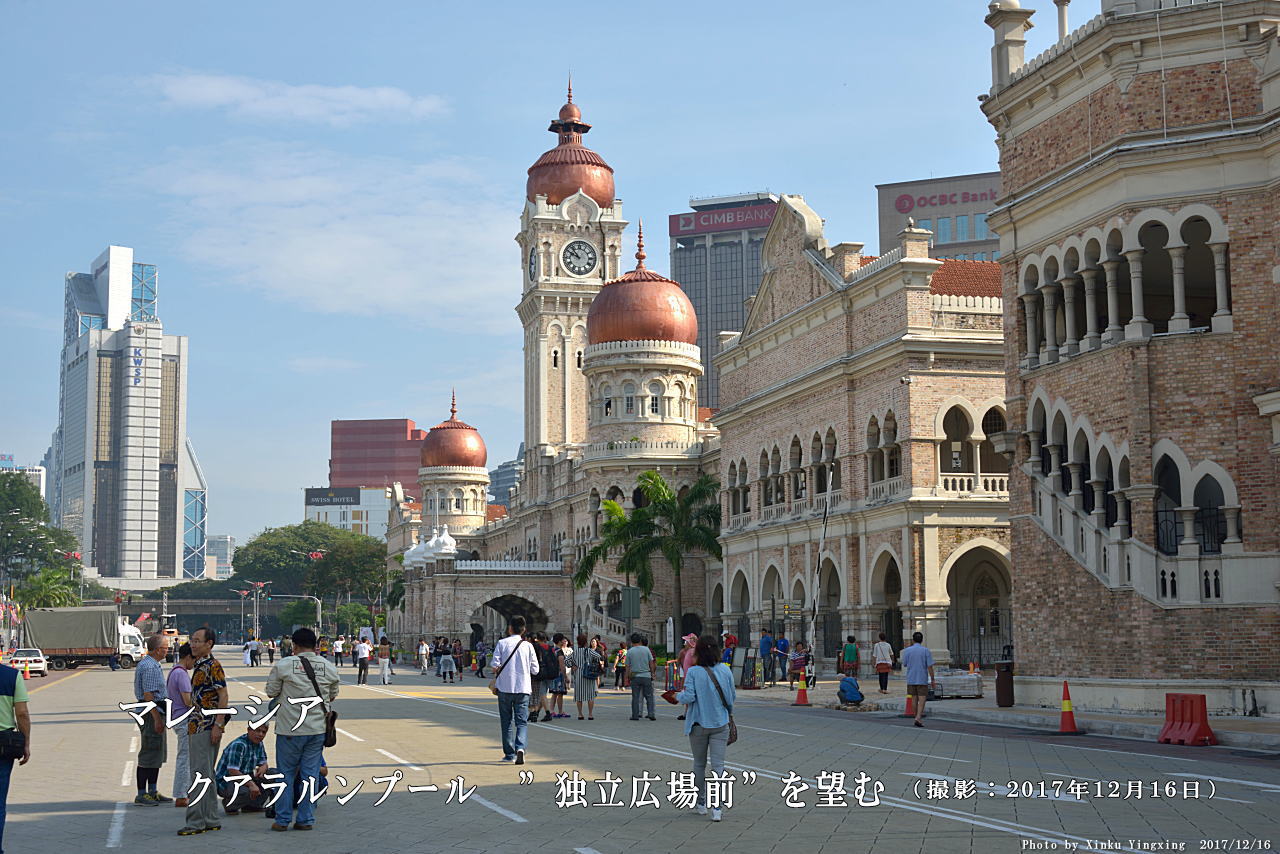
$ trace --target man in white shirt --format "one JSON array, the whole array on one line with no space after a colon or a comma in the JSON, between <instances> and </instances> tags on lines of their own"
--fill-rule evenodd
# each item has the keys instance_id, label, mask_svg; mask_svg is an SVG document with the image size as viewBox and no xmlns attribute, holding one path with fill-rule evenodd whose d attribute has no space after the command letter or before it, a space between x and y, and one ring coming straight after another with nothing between
<instances>
[{"instance_id":1,"label":"man in white shirt","mask_svg":"<svg viewBox=\"0 0 1280 854\"><path fill-rule=\"evenodd\" d=\"M429 648L426 642L425 638L420 638L417 651L421 675L428 675L427 670L429 658Z\"/></svg>"},{"instance_id":2,"label":"man in white shirt","mask_svg":"<svg viewBox=\"0 0 1280 854\"><path fill-rule=\"evenodd\" d=\"M357 684L367 684L369 662L369 658L371 653L371 646L363 636L362 636L353 648L353 652L358 670L357 679Z\"/></svg>"},{"instance_id":3,"label":"man in white shirt","mask_svg":"<svg viewBox=\"0 0 1280 854\"><path fill-rule=\"evenodd\" d=\"M345 636L339 635L333 644L333 649L335 665L338 667L342 667L342 659L346 646Z\"/></svg>"},{"instance_id":4,"label":"man in white shirt","mask_svg":"<svg viewBox=\"0 0 1280 854\"><path fill-rule=\"evenodd\" d=\"M531 677L539 673L539 665L533 644L524 638L525 620L523 616L512 616L508 622L508 635L496 644L492 661L498 698L504 756L501 761L524 765L528 717L528 708L532 685Z\"/></svg>"}]
</instances>

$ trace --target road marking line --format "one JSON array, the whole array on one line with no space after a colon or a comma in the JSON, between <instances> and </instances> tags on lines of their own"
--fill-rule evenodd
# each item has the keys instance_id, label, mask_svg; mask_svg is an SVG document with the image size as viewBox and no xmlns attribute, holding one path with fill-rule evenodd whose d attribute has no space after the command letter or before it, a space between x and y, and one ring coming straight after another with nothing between
<instances>
[{"instance_id":1,"label":"road marking line","mask_svg":"<svg viewBox=\"0 0 1280 854\"><path fill-rule=\"evenodd\" d=\"M972 814L934 805L927 807L897 797L881 797L881 801L895 807L937 818L950 820L1024 837L1030 836L1042 841L1060 843L1065 838L1079 843L1081 851L1103 851L1088 845L1088 838L1061 831L1055 831L996 818L980 819ZM553 731L614 745L619 745L684 760L689 758L687 753L577 731L560 729ZM410 697L395 692L364 686L379 692L415 701L435 704L496 718L500 716L496 712L472 708L444 701ZM736 770L754 770L768 779L782 781L782 775L769 769L726 761L724 767ZM1115 849L1133 854L1142 854L1135 849L1126 847ZM806 782L817 782L810 777Z\"/></svg>"},{"instance_id":2,"label":"road marking line","mask_svg":"<svg viewBox=\"0 0 1280 854\"><path fill-rule=\"evenodd\" d=\"M117 802L112 818L108 833L106 844L106 848L120 848L123 835L125 814L128 805L127 802Z\"/></svg>"},{"instance_id":3,"label":"road marking line","mask_svg":"<svg viewBox=\"0 0 1280 854\"><path fill-rule=\"evenodd\" d=\"M416 771L423 771L424 769L418 766L412 764L408 761L401 758L390 752L380 748L375 750L393 761L406 766Z\"/></svg>"},{"instance_id":4,"label":"road marking line","mask_svg":"<svg viewBox=\"0 0 1280 854\"><path fill-rule=\"evenodd\" d=\"M1126 751L1107 749L1082 747L1054 742L1034 742L1061 748L1097 752L1103 752L1119 754L1131 757L1137 757L1177 761L1196 762L1203 761L1197 759L1181 757L1167 756L1158 754L1138 753L1131 751ZM1043 733L1047 736L1052 733Z\"/></svg>"},{"instance_id":5,"label":"road marking line","mask_svg":"<svg viewBox=\"0 0 1280 854\"><path fill-rule=\"evenodd\" d=\"M971 760L966 760L939 756L894 749L872 745L856 743L846 743L852 746L856 746L878 751L885 751L921 757L942 759L949 762L971 763Z\"/></svg>"},{"instance_id":6,"label":"road marking line","mask_svg":"<svg viewBox=\"0 0 1280 854\"><path fill-rule=\"evenodd\" d=\"M574 850L575 854L600 854L602 853L593 848L575 848Z\"/></svg>"},{"instance_id":7,"label":"road marking line","mask_svg":"<svg viewBox=\"0 0 1280 854\"><path fill-rule=\"evenodd\" d=\"M1101 782L1100 778L1095 778L1077 774L1066 773L1050 771L1041 771L1047 776L1060 777L1075 780L1086 780L1090 781Z\"/></svg>"},{"instance_id":8,"label":"road marking line","mask_svg":"<svg viewBox=\"0 0 1280 854\"><path fill-rule=\"evenodd\" d=\"M1246 786L1258 788L1264 791L1273 792L1280 792L1280 785L1247 780L1181 772L1165 772L1167 775L1211 780L1221 782L1237 783Z\"/></svg>"},{"instance_id":9,"label":"road marking line","mask_svg":"<svg viewBox=\"0 0 1280 854\"><path fill-rule=\"evenodd\" d=\"M83 670L79 672L63 678L55 682L43 685L37 688L28 689L28 695L36 693L50 687L60 685L71 679L84 675L93 671L87 670Z\"/></svg>"},{"instance_id":10,"label":"road marking line","mask_svg":"<svg viewBox=\"0 0 1280 854\"><path fill-rule=\"evenodd\" d=\"M336 731L358 742L364 742L365 740L343 729L334 727Z\"/></svg>"},{"instance_id":11,"label":"road marking line","mask_svg":"<svg viewBox=\"0 0 1280 854\"><path fill-rule=\"evenodd\" d=\"M737 727L778 734L795 737L804 737L804 735L799 733L781 731L759 727L752 726L744 724L737 724Z\"/></svg>"},{"instance_id":12,"label":"road marking line","mask_svg":"<svg viewBox=\"0 0 1280 854\"><path fill-rule=\"evenodd\" d=\"M139 736L135 735L131 739L129 751L130 754L136 753L138 749L139 743Z\"/></svg>"},{"instance_id":13,"label":"road marking line","mask_svg":"<svg viewBox=\"0 0 1280 854\"><path fill-rule=\"evenodd\" d=\"M134 769L134 760L128 760L125 764L121 779L121 786L128 786Z\"/></svg>"},{"instance_id":14,"label":"road marking line","mask_svg":"<svg viewBox=\"0 0 1280 854\"><path fill-rule=\"evenodd\" d=\"M1250 801L1230 798L1222 796L1215 796L1212 800L1217 800L1233 802L1245 804L1252 804L1256 802Z\"/></svg>"},{"instance_id":15,"label":"road marking line","mask_svg":"<svg viewBox=\"0 0 1280 854\"><path fill-rule=\"evenodd\" d=\"M486 807L518 823L527 823L527 819L514 812L500 806L473 792L468 798L468 800L474 800Z\"/></svg>"}]
</instances>

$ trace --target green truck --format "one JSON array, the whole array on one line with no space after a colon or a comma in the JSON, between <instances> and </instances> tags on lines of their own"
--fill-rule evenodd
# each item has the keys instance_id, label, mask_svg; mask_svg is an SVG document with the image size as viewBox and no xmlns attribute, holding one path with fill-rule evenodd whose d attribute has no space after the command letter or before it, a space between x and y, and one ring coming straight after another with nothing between
<instances>
[{"instance_id":1,"label":"green truck","mask_svg":"<svg viewBox=\"0 0 1280 854\"><path fill-rule=\"evenodd\" d=\"M109 605L57 608L30 608L25 610L23 624L24 646L40 649L52 669L62 670L83 665L109 664L112 656L117 656L120 667L129 668L135 665L145 652L143 637L140 631L128 623L127 618L119 616L115 607Z\"/></svg>"}]
</instances>

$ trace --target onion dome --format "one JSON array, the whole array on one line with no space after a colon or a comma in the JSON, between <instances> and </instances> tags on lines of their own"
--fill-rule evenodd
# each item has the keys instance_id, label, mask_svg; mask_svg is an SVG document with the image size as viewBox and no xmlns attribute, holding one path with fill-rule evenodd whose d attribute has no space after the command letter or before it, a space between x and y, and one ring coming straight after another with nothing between
<instances>
[{"instance_id":1,"label":"onion dome","mask_svg":"<svg viewBox=\"0 0 1280 854\"><path fill-rule=\"evenodd\" d=\"M447 525L444 525L438 537L434 539L435 545L433 552L434 557L444 557L453 556L457 554L456 540L449 534Z\"/></svg>"},{"instance_id":2,"label":"onion dome","mask_svg":"<svg viewBox=\"0 0 1280 854\"><path fill-rule=\"evenodd\" d=\"M452 401L450 419L431 428L422 444L420 460L423 467L456 466L483 468L487 461L487 449L478 431L473 427L457 419L456 393Z\"/></svg>"},{"instance_id":3,"label":"onion dome","mask_svg":"<svg viewBox=\"0 0 1280 854\"><path fill-rule=\"evenodd\" d=\"M548 130L558 134L559 144L545 153L528 169L527 200L534 201L537 195L546 195L549 204L559 204L580 189L603 208L613 207L615 190L613 170L602 157L582 144L582 135L590 131L591 125L581 121L581 110L572 100L571 81L566 104L560 109L558 119L550 123Z\"/></svg>"},{"instance_id":4,"label":"onion dome","mask_svg":"<svg viewBox=\"0 0 1280 854\"><path fill-rule=\"evenodd\" d=\"M421 538L421 534L418 542L405 553L405 565L418 566L424 565L430 553L430 544ZM433 540L438 536L434 528L432 534Z\"/></svg>"},{"instance_id":5,"label":"onion dome","mask_svg":"<svg viewBox=\"0 0 1280 854\"><path fill-rule=\"evenodd\" d=\"M697 343L698 324L693 306L678 283L645 268L642 222L639 227L636 269L615 280L606 283L592 301L587 318L588 344L634 340L652 340L682 342L693 345Z\"/></svg>"}]
</instances>

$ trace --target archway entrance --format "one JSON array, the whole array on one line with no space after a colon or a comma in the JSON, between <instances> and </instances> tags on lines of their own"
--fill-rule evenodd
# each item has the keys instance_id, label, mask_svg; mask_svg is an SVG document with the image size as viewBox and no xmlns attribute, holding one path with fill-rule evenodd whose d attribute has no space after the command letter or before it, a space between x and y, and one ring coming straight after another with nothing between
<instances>
[{"instance_id":1,"label":"archway entrance","mask_svg":"<svg viewBox=\"0 0 1280 854\"><path fill-rule=\"evenodd\" d=\"M836 658L844 641L841 616L838 609L841 601L841 586L840 575L831 559L824 559L819 570L818 603L819 611L819 624L822 635L822 657L830 659Z\"/></svg>"},{"instance_id":2,"label":"archway entrance","mask_svg":"<svg viewBox=\"0 0 1280 854\"><path fill-rule=\"evenodd\" d=\"M1010 600L1011 582L1005 557L989 548L980 545L961 555L952 566L947 576L947 590L951 604L948 613L948 644L954 666L962 666L971 661L984 665L1011 657L1013 651Z\"/></svg>"},{"instance_id":3,"label":"archway entrance","mask_svg":"<svg viewBox=\"0 0 1280 854\"><path fill-rule=\"evenodd\" d=\"M528 632L545 631L548 624L547 614L539 605L525 598L511 594L507 594L489 600L479 607L471 616L472 640L476 640L476 625L481 627L480 634L490 646L507 634L506 624L510 617L519 615L525 618Z\"/></svg>"},{"instance_id":4,"label":"archway entrance","mask_svg":"<svg viewBox=\"0 0 1280 854\"><path fill-rule=\"evenodd\" d=\"M903 615L899 606L902 596L902 577L896 558L886 552L880 556L873 570L871 588L873 604L880 606L880 629L885 635L895 654L901 650L903 642Z\"/></svg>"}]
</instances>

